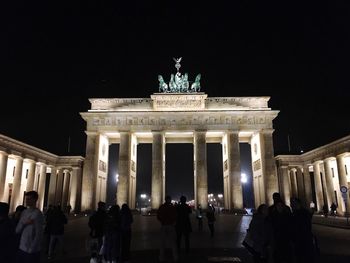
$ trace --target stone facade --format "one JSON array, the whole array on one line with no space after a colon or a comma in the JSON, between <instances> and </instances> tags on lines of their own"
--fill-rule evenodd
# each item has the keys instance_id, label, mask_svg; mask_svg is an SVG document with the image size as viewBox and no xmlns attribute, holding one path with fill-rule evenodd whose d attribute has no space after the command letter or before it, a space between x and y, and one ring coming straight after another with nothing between
<instances>
[{"instance_id":1,"label":"stone facade","mask_svg":"<svg viewBox=\"0 0 350 263\"><path fill-rule=\"evenodd\" d=\"M209 98L203 93L155 93L149 98L126 98L90 99L91 109L80 114L86 122L87 144L83 176L82 209L94 209L99 201L104 200L96 183L99 177L104 175L98 168L97 164L101 162L101 148L108 152L108 145L114 143L120 144L119 181L116 199L118 204L128 203L131 208L135 208L136 176L136 151L138 143L152 143L152 193L151 200L152 208L157 209L164 199L165 193L165 144L170 143L193 143L194 149L194 183L195 203L206 209L208 201L206 154L206 143L221 143L223 147L223 165L224 197L226 209L243 209L242 187L240 180L240 163L239 142L248 142L259 150L251 152L255 162L254 175L255 205L272 202L272 193L278 190L278 182L274 158L272 138L273 128L272 121L278 115L278 111L271 110L268 106L269 97L219 97Z\"/></svg>"},{"instance_id":2,"label":"stone facade","mask_svg":"<svg viewBox=\"0 0 350 263\"><path fill-rule=\"evenodd\" d=\"M350 212L349 196L349 192L342 194L340 190L342 186L349 188L350 176L350 135L336 141L300 155L279 155L275 157L279 173L280 185L281 191L287 204L289 204L291 197L300 197L308 207L312 200L316 205L318 211L322 211L324 204L329 208L332 203L338 204L337 214L343 214L347 211Z\"/></svg>"},{"instance_id":3,"label":"stone facade","mask_svg":"<svg viewBox=\"0 0 350 263\"><path fill-rule=\"evenodd\" d=\"M0 134L0 201L10 203L10 212L14 211L17 206L24 204L24 193L33 190L37 191L39 195L38 206L41 210L44 206L61 204L64 209L69 203L72 207L72 211L80 211L81 199L82 165L85 158L78 156L58 156Z\"/></svg>"}]
</instances>

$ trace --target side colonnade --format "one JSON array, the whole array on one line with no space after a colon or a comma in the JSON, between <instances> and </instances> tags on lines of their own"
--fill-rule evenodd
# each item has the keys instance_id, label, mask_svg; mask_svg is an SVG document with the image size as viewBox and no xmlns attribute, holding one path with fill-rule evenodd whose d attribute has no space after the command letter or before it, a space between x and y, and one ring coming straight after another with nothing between
<instances>
[{"instance_id":1,"label":"side colonnade","mask_svg":"<svg viewBox=\"0 0 350 263\"><path fill-rule=\"evenodd\" d=\"M85 158L78 156L58 156L21 142L0 134L0 201L9 203L10 207L10 212L14 211L18 205L25 205L25 193L33 190L39 193L38 208L43 210L50 205L61 205L62 209L66 209L69 204L73 211L80 211L81 203L82 165Z\"/></svg>"},{"instance_id":2,"label":"side colonnade","mask_svg":"<svg viewBox=\"0 0 350 263\"><path fill-rule=\"evenodd\" d=\"M290 204L290 198L294 197L298 197L304 202L305 206L309 207L311 202L315 203L317 211L321 212L325 204L329 210L332 203L337 204L337 213L343 216L346 212L350 212L349 192L350 182L350 176L349 172L350 164L350 135L336 141L300 155L278 155L276 158L280 187L282 194L287 204Z\"/></svg>"}]
</instances>

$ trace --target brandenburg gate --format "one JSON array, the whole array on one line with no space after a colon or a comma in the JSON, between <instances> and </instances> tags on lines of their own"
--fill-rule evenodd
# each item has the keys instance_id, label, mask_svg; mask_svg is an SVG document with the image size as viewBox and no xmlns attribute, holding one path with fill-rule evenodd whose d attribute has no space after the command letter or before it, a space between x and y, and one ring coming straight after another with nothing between
<instances>
[{"instance_id":1,"label":"brandenburg gate","mask_svg":"<svg viewBox=\"0 0 350 263\"><path fill-rule=\"evenodd\" d=\"M278 191L278 184L272 139L273 129L272 123L279 111L271 110L268 106L269 97L208 97L206 93L200 92L199 74L190 87L187 74L181 75L178 65L176 76L172 75L169 84L165 83L162 76L159 76L159 93L154 93L148 98L116 98L90 99L91 109L80 114L87 124L86 132L87 136L86 153L83 171L82 194L82 210L94 209L100 200L104 201L106 197L108 167L109 145L115 143L119 144L119 179L116 198L118 204L128 203L131 208L135 208L136 200L136 190L137 144L142 143L152 143L152 165L151 206L156 210L164 200L166 175L165 149L166 143L192 143L194 148L194 189L195 203L206 209L208 201L207 158L206 143L222 143L223 168L224 204L226 209L243 209L243 198L241 181L240 148L239 143L249 143L251 147L254 195L256 207L262 203L272 204L272 193Z\"/></svg>"}]
</instances>

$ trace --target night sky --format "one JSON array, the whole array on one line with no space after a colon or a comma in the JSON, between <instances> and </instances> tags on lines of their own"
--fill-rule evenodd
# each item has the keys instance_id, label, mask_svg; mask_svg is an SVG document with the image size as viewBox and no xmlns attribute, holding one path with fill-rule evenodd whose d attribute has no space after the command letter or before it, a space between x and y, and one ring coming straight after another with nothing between
<instances>
[{"instance_id":1,"label":"night sky","mask_svg":"<svg viewBox=\"0 0 350 263\"><path fill-rule=\"evenodd\" d=\"M327 4L317 1L257 1L214 1L196 3L192 1L145 1L141 4L134 1L98 1L94 5L90 1L81 5L72 1L10 1L3 7L0 48L0 61L2 65L0 114L1 118L0 133L59 155L85 155L85 123L78 113L89 110L88 98L119 97L148 97L158 90L157 74L162 74L166 79L176 71L172 57L182 57L182 73L188 72L191 81L200 72L202 91L211 97L222 96L271 96L270 107L281 112L274 123L274 136L275 154L289 153L287 139L289 133L292 153L304 152L350 134L349 108L350 36L349 3L331 0ZM69 154L67 147L69 136L72 140Z\"/></svg>"}]
</instances>

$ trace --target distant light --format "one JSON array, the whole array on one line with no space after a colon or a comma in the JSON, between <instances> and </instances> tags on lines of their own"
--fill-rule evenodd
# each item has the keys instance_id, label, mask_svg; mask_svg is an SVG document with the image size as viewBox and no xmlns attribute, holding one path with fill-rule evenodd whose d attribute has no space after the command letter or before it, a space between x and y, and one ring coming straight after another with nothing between
<instances>
[{"instance_id":1,"label":"distant light","mask_svg":"<svg viewBox=\"0 0 350 263\"><path fill-rule=\"evenodd\" d=\"M303 153L305 151L301 150L300 149L300 153Z\"/></svg>"},{"instance_id":2,"label":"distant light","mask_svg":"<svg viewBox=\"0 0 350 263\"><path fill-rule=\"evenodd\" d=\"M247 183L248 180L246 174L245 173L241 173L241 182L243 183Z\"/></svg>"},{"instance_id":3,"label":"distant light","mask_svg":"<svg viewBox=\"0 0 350 263\"><path fill-rule=\"evenodd\" d=\"M149 203L151 200L152 199L148 199Z\"/></svg>"},{"instance_id":4,"label":"distant light","mask_svg":"<svg viewBox=\"0 0 350 263\"><path fill-rule=\"evenodd\" d=\"M218 194L218 198L223 198L223 194Z\"/></svg>"},{"instance_id":5,"label":"distant light","mask_svg":"<svg viewBox=\"0 0 350 263\"><path fill-rule=\"evenodd\" d=\"M146 199L147 197L147 195L146 194L142 194L139 196L143 199Z\"/></svg>"},{"instance_id":6,"label":"distant light","mask_svg":"<svg viewBox=\"0 0 350 263\"><path fill-rule=\"evenodd\" d=\"M117 184L119 181L119 174L117 173L115 177L116 179Z\"/></svg>"}]
</instances>

